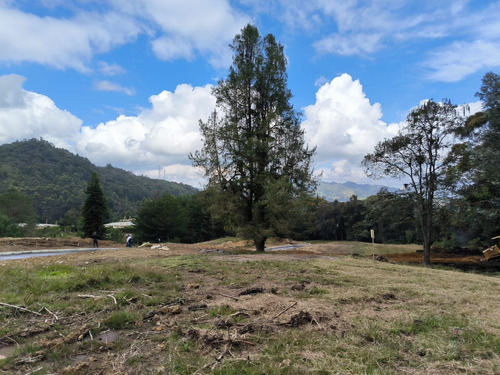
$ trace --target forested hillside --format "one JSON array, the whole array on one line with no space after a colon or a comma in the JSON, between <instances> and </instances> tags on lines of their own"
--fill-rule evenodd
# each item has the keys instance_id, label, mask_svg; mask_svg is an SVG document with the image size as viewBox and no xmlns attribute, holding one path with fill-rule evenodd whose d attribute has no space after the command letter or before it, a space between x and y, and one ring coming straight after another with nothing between
<instances>
[{"instance_id":1,"label":"forested hillside","mask_svg":"<svg viewBox=\"0 0 500 375\"><path fill-rule=\"evenodd\" d=\"M87 159L56 147L44 140L33 139L0 146L0 195L12 187L31 197L40 221L54 222L60 219L70 210L79 210L85 199L85 190L93 171L96 171L107 199L112 219L135 214L144 198L156 197L166 193L176 196L193 194L198 190L188 185L137 176L130 172L109 165L105 167L98 167L94 165Z\"/></svg>"}]
</instances>

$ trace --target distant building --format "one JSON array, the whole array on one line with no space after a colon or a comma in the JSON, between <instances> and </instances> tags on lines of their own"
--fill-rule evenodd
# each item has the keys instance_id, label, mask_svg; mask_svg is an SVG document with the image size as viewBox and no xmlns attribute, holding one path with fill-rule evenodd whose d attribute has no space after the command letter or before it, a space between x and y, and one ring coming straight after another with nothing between
<instances>
[{"instance_id":1,"label":"distant building","mask_svg":"<svg viewBox=\"0 0 500 375\"><path fill-rule=\"evenodd\" d=\"M123 219L118 222L113 222L105 224L105 227L109 228L109 227L113 228L117 228L119 229L129 227L135 226L134 225L131 219Z\"/></svg>"},{"instance_id":2,"label":"distant building","mask_svg":"<svg viewBox=\"0 0 500 375\"><path fill-rule=\"evenodd\" d=\"M41 229L41 228L52 227L57 227L60 225L56 224L40 223L38 224L36 224L36 228ZM27 226L29 224L25 223L18 223L18 226L23 228Z\"/></svg>"}]
</instances>

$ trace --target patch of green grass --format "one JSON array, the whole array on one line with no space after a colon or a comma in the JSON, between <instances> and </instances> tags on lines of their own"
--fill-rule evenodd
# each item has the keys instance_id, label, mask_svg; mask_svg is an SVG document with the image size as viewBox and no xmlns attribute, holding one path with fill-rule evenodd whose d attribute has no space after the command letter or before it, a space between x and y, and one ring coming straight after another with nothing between
<instances>
[{"instance_id":1,"label":"patch of green grass","mask_svg":"<svg viewBox=\"0 0 500 375\"><path fill-rule=\"evenodd\" d=\"M219 305L213 307L209 309L210 314L212 317L221 316L225 316L230 315L236 312L236 310L230 306L228 305Z\"/></svg>"},{"instance_id":2,"label":"patch of green grass","mask_svg":"<svg viewBox=\"0 0 500 375\"><path fill-rule=\"evenodd\" d=\"M39 272L38 270L38 275L42 278L48 278L67 277L75 272L75 267L73 266L61 264L55 264L44 267Z\"/></svg>"},{"instance_id":3,"label":"patch of green grass","mask_svg":"<svg viewBox=\"0 0 500 375\"><path fill-rule=\"evenodd\" d=\"M104 325L108 328L116 330L120 330L127 329L133 327L138 319L136 315L124 310L119 311L115 312L109 317L104 321Z\"/></svg>"},{"instance_id":4,"label":"patch of green grass","mask_svg":"<svg viewBox=\"0 0 500 375\"><path fill-rule=\"evenodd\" d=\"M395 327L397 327L394 333L398 334L400 333L409 335L424 334L432 332L436 332L436 330L446 330L454 328L459 329L468 325L467 318L455 315L433 314L428 314L420 318L396 322Z\"/></svg>"}]
</instances>

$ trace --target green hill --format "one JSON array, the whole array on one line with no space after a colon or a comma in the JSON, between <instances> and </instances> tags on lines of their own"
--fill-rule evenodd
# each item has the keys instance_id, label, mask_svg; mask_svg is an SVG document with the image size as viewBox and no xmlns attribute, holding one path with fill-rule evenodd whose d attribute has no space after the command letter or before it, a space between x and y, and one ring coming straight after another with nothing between
<instances>
[{"instance_id":1,"label":"green hill","mask_svg":"<svg viewBox=\"0 0 500 375\"><path fill-rule=\"evenodd\" d=\"M111 213L111 218L120 218L126 215L134 215L143 199L168 193L175 196L193 194L198 191L193 187L183 184L134 175L133 173L108 165L104 167L98 167L94 165L87 159L56 147L44 140L31 139L0 146L0 194L13 187L32 197L34 206L41 222L55 222L64 216L67 211L80 208L86 198L85 191L87 185L93 171L97 172L102 187L105 193Z\"/></svg>"}]
</instances>

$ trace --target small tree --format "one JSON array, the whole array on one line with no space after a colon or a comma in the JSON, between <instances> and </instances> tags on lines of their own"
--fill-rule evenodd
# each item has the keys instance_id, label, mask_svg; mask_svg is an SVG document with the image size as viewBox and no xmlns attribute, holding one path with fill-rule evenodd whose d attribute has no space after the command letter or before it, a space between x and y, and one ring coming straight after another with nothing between
<instances>
[{"instance_id":1,"label":"small tree","mask_svg":"<svg viewBox=\"0 0 500 375\"><path fill-rule=\"evenodd\" d=\"M93 172L85 192L87 197L83 207L83 232L86 237L90 237L95 231L100 239L105 235L105 227L104 225L108 215L108 210L104 193L102 189L96 172Z\"/></svg>"},{"instance_id":2,"label":"small tree","mask_svg":"<svg viewBox=\"0 0 500 375\"><path fill-rule=\"evenodd\" d=\"M270 33L262 39L256 27L248 25L234 39L231 47L234 53L233 62L228 77L220 81L213 91L217 101L217 108L206 122L200 121L200 130L204 138L204 145L202 150L190 155L194 165L201 168L208 178L207 192L212 193L212 211L226 220L226 227L253 241L258 251L264 251L266 239L277 231L283 233L295 206L292 201L309 192L314 186L310 164L314 151L304 147L304 133L300 126L300 119L290 103L291 93L287 86L286 60L283 48Z\"/></svg>"},{"instance_id":3,"label":"small tree","mask_svg":"<svg viewBox=\"0 0 500 375\"><path fill-rule=\"evenodd\" d=\"M182 197L175 197L169 194L166 194L161 197L154 199L150 199L144 200L140 208L134 221L135 224L134 231L138 241L161 241L182 242L184 236L187 230L189 219L184 206Z\"/></svg>"},{"instance_id":4,"label":"small tree","mask_svg":"<svg viewBox=\"0 0 500 375\"><path fill-rule=\"evenodd\" d=\"M430 100L422 103L409 114L405 125L396 137L376 144L374 153L366 155L362 163L368 176L376 178L389 176L408 179L409 183L406 186L408 193L414 204L418 216L417 223L421 233L423 243L425 264L430 264L430 251L433 241L434 207L436 194L441 186L442 178L451 160L447 157L453 145L453 136L459 128L464 126L465 120L450 101L439 103Z\"/></svg>"}]
</instances>

